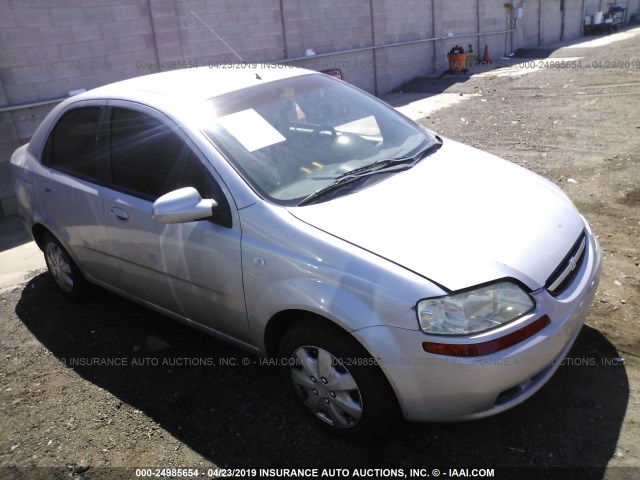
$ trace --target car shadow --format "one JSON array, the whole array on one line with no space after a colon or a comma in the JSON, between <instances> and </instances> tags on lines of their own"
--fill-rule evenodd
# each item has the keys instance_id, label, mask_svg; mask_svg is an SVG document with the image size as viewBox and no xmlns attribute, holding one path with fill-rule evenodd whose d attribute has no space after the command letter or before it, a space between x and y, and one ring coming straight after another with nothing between
<instances>
[{"instance_id":1,"label":"car shadow","mask_svg":"<svg viewBox=\"0 0 640 480\"><path fill-rule=\"evenodd\" d=\"M70 303L59 295L47 274L39 274L24 287L15 312L35 337L67 367L150 417L173 436L220 467L276 468L309 467L348 468L360 467L417 468L493 468L516 472L519 478L553 478L553 471L561 478L602 478L609 460L613 457L629 397L629 384L624 364L617 361L618 351L599 331L585 326L567 359L547 385L524 404L500 415L472 422L440 424L410 424L401 422L383 438L366 442L353 442L331 437L306 420L294 404L284 398L276 366L261 364L260 359L100 289L82 303ZM78 360L85 358L127 359L127 366L87 366ZM589 467L576 477L566 469Z\"/></svg>"}]
</instances>

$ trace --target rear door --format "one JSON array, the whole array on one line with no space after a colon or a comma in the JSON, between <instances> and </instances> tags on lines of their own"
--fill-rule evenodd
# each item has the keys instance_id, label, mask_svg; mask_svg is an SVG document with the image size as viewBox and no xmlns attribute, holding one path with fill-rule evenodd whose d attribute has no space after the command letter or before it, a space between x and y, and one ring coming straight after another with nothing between
<instances>
[{"instance_id":1,"label":"rear door","mask_svg":"<svg viewBox=\"0 0 640 480\"><path fill-rule=\"evenodd\" d=\"M105 222L111 255L116 259L124 277L119 289L144 301L220 332L242 340L249 336L242 281L240 247L241 232L235 205L224 184L186 135L165 116L156 110L131 102L113 101L110 105L107 118L111 184L103 192ZM195 222L168 225L155 222L151 217L152 204L161 195L186 186L195 187L203 198L214 198L219 205L213 218Z\"/></svg>"},{"instance_id":2,"label":"rear door","mask_svg":"<svg viewBox=\"0 0 640 480\"><path fill-rule=\"evenodd\" d=\"M101 130L106 110L106 102L96 101L88 101L72 105L62 113L49 135L40 161L47 169L45 175L37 176L35 181L38 199L48 227L68 249L86 275L95 280L111 284L117 282L118 272L111 258L107 255L106 234L103 224L103 215L101 203L102 186L107 177L104 139Z\"/></svg>"}]
</instances>

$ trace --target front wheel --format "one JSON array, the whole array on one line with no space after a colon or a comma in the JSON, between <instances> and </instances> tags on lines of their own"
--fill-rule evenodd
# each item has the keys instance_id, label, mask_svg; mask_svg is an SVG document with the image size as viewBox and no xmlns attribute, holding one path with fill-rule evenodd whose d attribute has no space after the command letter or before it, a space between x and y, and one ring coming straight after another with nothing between
<instances>
[{"instance_id":1,"label":"front wheel","mask_svg":"<svg viewBox=\"0 0 640 480\"><path fill-rule=\"evenodd\" d=\"M73 299L80 299L85 295L88 283L68 253L56 238L52 234L46 233L43 239L43 249L46 262L49 272L60 291L67 297Z\"/></svg>"},{"instance_id":2,"label":"front wheel","mask_svg":"<svg viewBox=\"0 0 640 480\"><path fill-rule=\"evenodd\" d=\"M336 327L321 324L311 321L304 321L294 324L284 335L280 344L281 373L289 391L301 407L323 428L338 436L356 439L376 437L384 433L396 419L398 410L395 396L384 375L371 356L347 333Z\"/></svg>"}]
</instances>

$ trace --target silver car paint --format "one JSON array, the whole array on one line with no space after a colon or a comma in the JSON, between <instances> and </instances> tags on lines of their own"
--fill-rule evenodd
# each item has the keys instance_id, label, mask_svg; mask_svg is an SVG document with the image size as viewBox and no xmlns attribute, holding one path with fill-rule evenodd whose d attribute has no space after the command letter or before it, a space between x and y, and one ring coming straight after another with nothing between
<instances>
[{"instance_id":1,"label":"silver car paint","mask_svg":"<svg viewBox=\"0 0 640 480\"><path fill-rule=\"evenodd\" d=\"M322 315L349 331L376 325L394 325L404 329L419 330L414 308L416 300L423 295L436 296L445 293L440 288L400 266L394 265L380 257L318 230L296 219L283 208L260 202L240 212L243 232L242 248L245 294L249 319L256 341L262 347L263 331L268 321L279 312L287 310L300 310Z\"/></svg>"},{"instance_id":2,"label":"silver car paint","mask_svg":"<svg viewBox=\"0 0 640 480\"><path fill-rule=\"evenodd\" d=\"M403 172L357 194L343 196L332 201L290 210L295 216L320 229L408 268L453 291L507 277L516 278L533 290L540 288L566 254L586 226L571 203L558 188L535 174L506 161L447 139L442 148L409 171Z\"/></svg>"},{"instance_id":3,"label":"silver car paint","mask_svg":"<svg viewBox=\"0 0 640 480\"><path fill-rule=\"evenodd\" d=\"M579 272L577 281L560 297L554 298L543 288L533 294L537 304L536 311L504 327L473 337L474 342L488 341L515 331L546 313L552 323L532 337L507 349L486 356L466 358L438 356L426 353L421 347L421 341L444 341L441 337L417 335L402 329L386 326L367 328L354 332L354 336L369 350L377 353L380 365L397 393L405 418L415 421L455 421L476 419L504 411L524 401L540 389L560 366L578 335L597 289L601 263L601 254L597 240L589 235L588 255ZM497 404L496 399L500 393L511 390L514 392L507 402ZM450 343L465 343L468 339L453 338L445 340Z\"/></svg>"},{"instance_id":4,"label":"silver car paint","mask_svg":"<svg viewBox=\"0 0 640 480\"><path fill-rule=\"evenodd\" d=\"M220 336L250 350L265 353L264 331L270 319L281 311L294 309L320 314L351 332L378 360L396 392L407 418L417 420L465 419L495 413L524 400L547 380L556 366L506 405L495 406L495 398L501 391L521 384L567 352L577 333L596 287L601 257L595 240L589 232L589 258L565 297L553 298L539 288L587 225L557 187L528 172L483 153L447 140L441 152L418 166L352 195L314 206L287 209L262 202L196 127L198 89L169 96L114 84L63 102L44 120L28 147L21 148L11 157L19 208L29 232L34 224L44 225L59 238L87 276L97 283L163 313ZM212 174L220 181L234 216L233 228L223 233L208 221L164 226L151 220L151 203L91 185L42 166L37 159L51 127L67 107L97 98L147 103L179 125ZM546 312L553 324L526 341L490 356L461 362L424 353L420 343L431 338L419 331L414 307L419 299L446 293L429 278L451 290L506 276L514 276L533 289L538 305L535 313L470 340L486 341L519 328ZM495 363L520 358L535 358L537 363L531 368ZM113 207L127 211L128 222L121 222L110 212ZM453 185L438 179L439 174L458 180ZM164 295L159 295L143 285L158 287ZM235 88L233 79L221 90ZM517 256L516 243L527 256ZM469 191L475 193L473 201L466 200ZM176 80L189 73L172 74Z\"/></svg>"}]
</instances>

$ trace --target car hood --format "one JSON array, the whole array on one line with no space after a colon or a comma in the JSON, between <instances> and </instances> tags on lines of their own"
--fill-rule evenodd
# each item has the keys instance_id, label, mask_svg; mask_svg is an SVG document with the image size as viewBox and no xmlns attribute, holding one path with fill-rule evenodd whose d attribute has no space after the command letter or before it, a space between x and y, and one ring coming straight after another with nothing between
<instances>
[{"instance_id":1,"label":"car hood","mask_svg":"<svg viewBox=\"0 0 640 480\"><path fill-rule=\"evenodd\" d=\"M317 228L387 259L435 282L449 290L458 290L498 279L509 277L519 280L533 290L540 288L567 254L585 227L585 222L570 201L559 188L536 174L492 155L446 139L442 148L410 169L391 176L367 188L326 202L288 209L293 216Z\"/></svg>"}]
</instances>

